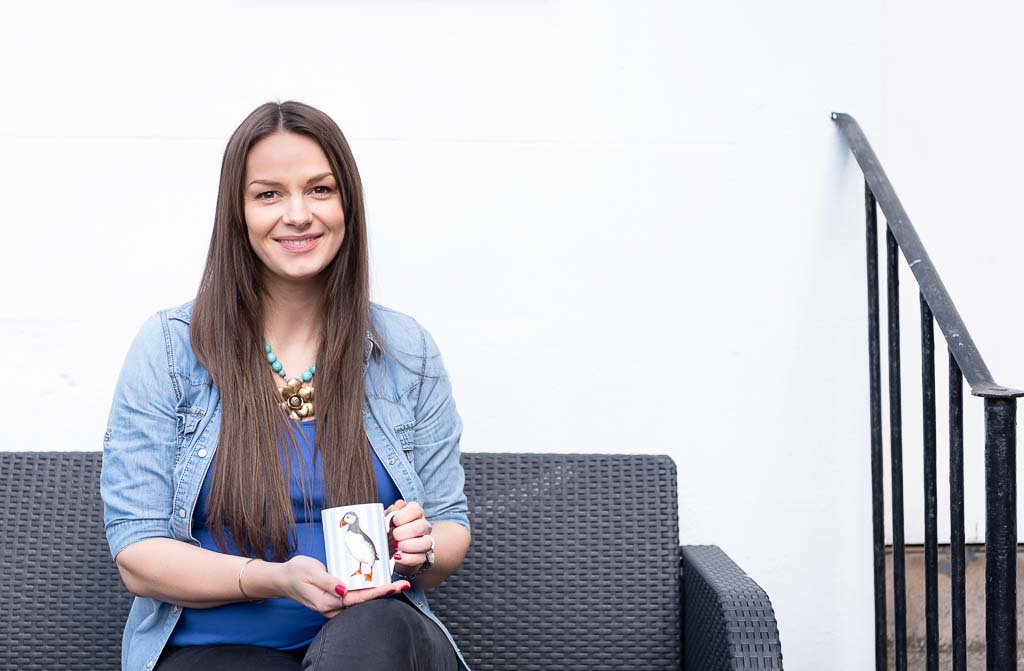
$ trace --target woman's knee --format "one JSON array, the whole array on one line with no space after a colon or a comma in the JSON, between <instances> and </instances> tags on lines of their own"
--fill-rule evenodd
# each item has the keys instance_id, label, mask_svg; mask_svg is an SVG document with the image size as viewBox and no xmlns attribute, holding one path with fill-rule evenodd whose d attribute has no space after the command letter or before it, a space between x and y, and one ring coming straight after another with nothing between
<instances>
[{"instance_id":1,"label":"woman's knee","mask_svg":"<svg viewBox=\"0 0 1024 671\"><path fill-rule=\"evenodd\" d=\"M415 668L417 619L422 616L414 607L395 598L382 597L347 608L325 623L309 647L301 668L316 671L328 671L357 669L371 671Z\"/></svg>"},{"instance_id":2,"label":"woman's knee","mask_svg":"<svg viewBox=\"0 0 1024 671\"><path fill-rule=\"evenodd\" d=\"M398 598L384 597L365 602L342 611L324 626L332 624L337 628L345 631L348 636L360 640L375 639L402 642L412 634L420 614L414 607Z\"/></svg>"}]
</instances>

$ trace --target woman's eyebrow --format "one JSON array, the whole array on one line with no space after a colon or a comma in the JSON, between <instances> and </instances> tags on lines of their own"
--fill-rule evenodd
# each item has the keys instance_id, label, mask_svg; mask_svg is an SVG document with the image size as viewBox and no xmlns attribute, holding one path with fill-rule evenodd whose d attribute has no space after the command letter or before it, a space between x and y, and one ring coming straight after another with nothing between
<instances>
[{"instance_id":1,"label":"woman's eyebrow","mask_svg":"<svg viewBox=\"0 0 1024 671\"><path fill-rule=\"evenodd\" d=\"M257 179L251 181L247 186L247 187L257 183L274 186L284 186L280 182L264 179ZM320 174L319 174L312 177L307 180L306 185L311 183L332 175L332 172L325 172Z\"/></svg>"}]
</instances>

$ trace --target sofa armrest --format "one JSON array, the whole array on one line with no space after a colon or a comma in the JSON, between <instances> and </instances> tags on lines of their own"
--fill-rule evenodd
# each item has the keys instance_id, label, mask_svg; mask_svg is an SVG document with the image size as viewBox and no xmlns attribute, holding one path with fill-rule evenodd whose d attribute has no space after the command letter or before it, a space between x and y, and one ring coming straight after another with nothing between
<instances>
[{"instance_id":1,"label":"sofa armrest","mask_svg":"<svg viewBox=\"0 0 1024 671\"><path fill-rule=\"evenodd\" d=\"M776 618L767 594L718 547L693 545L681 547L681 601L683 609L682 626L683 671L731 671L735 669L782 669L782 655Z\"/></svg>"}]
</instances>

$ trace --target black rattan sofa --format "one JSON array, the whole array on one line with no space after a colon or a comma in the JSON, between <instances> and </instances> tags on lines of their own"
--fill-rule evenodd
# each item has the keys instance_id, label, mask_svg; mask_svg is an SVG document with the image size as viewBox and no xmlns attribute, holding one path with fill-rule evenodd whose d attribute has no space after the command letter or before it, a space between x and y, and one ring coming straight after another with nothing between
<instances>
[{"instance_id":1,"label":"black rattan sofa","mask_svg":"<svg viewBox=\"0 0 1024 671\"><path fill-rule=\"evenodd\" d=\"M463 453L473 541L462 568L444 584L430 592L431 606L451 630L473 671L500 671L508 669L607 670L667 670L782 669L777 623L767 595L716 546L678 546L676 464L666 455ZM121 634L131 598L121 582L104 537L99 485L100 452L0 452L0 475L3 485L0 631L0 669L53 669L114 670L119 667Z\"/></svg>"}]
</instances>

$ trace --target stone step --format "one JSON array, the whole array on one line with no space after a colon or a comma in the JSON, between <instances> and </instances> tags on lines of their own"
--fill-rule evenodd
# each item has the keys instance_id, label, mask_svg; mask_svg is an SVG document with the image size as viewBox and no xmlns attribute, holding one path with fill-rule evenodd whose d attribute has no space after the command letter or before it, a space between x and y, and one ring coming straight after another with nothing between
<instances>
[{"instance_id":1,"label":"stone step","mask_svg":"<svg viewBox=\"0 0 1024 671\"><path fill-rule=\"evenodd\" d=\"M981 544L965 546L965 573L967 653L967 667L969 671L985 671L985 548ZM925 558L923 545L905 547L907 624L907 651L908 671L926 668L925 577ZM951 569L949 545L939 545L938 550L938 565L939 665L941 669L952 669L951 604ZM886 606L888 633L888 669L895 669L894 654L894 622L892 560L892 546L887 546L886 551ZM1024 671L1024 648L1021 644L1024 632L1024 610L1018 597L1017 619L1018 631L1018 670ZM1024 545L1018 548L1017 572L1019 584L1024 573Z\"/></svg>"}]
</instances>

